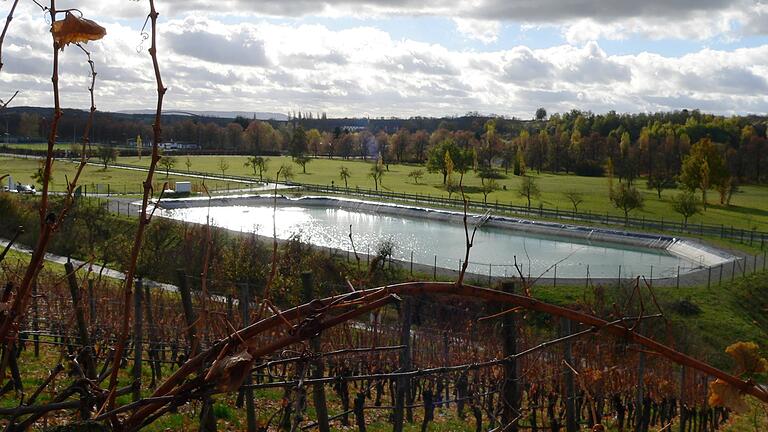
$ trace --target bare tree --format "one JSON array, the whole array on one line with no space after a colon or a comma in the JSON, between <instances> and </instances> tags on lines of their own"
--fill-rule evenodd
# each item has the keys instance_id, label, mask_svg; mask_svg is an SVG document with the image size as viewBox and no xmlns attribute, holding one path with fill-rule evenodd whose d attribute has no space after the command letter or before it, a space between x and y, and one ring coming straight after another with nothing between
<instances>
[{"instance_id":1,"label":"bare tree","mask_svg":"<svg viewBox=\"0 0 768 432\"><path fill-rule=\"evenodd\" d=\"M169 176L169 172L177 163L178 162L176 158L172 156L164 156L160 159L159 163L166 171L166 178L170 177Z\"/></svg>"},{"instance_id":2,"label":"bare tree","mask_svg":"<svg viewBox=\"0 0 768 432\"><path fill-rule=\"evenodd\" d=\"M570 201L573 207L574 213L578 213L578 207L584 200L583 193L576 191L573 190L569 191L563 192L563 196Z\"/></svg>"},{"instance_id":3,"label":"bare tree","mask_svg":"<svg viewBox=\"0 0 768 432\"><path fill-rule=\"evenodd\" d=\"M220 158L218 162L218 169L222 172L222 176L225 176L225 172L230 168L230 166L229 162L225 159L224 158Z\"/></svg>"},{"instance_id":4,"label":"bare tree","mask_svg":"<svg viewBox=\"0 0 768 432\"><path fill-rule=\"evenodd\" d=\"M531 176L523 176L522 180L518 188L518 193L521 197L525 197L527 200L527 207L530 208L531 206L531 199L539 197L541 193L538 187L536 180Z\"/></svg>"}]
</instances>

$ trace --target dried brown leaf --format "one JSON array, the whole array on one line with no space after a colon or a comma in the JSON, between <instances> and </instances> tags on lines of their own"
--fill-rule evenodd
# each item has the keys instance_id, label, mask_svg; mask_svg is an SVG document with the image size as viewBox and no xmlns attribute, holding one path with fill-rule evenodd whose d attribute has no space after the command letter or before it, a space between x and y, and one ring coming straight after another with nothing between
<instances>
[{"instance_id":1,"label":"dried brown leaf","mask_svg":"<svg viewBox=\"0 0 768 432\"><path fill-rule=\"evenodd\" d=\"M735 411L738 413L742 413L748 410L748 407L740 391L726 382L719 379L717 379L709 384L709 397L708 401L710 406L715 406L726 407Z\"/></svg>"},{"instance_id":2,"label":"dried brown leaf","mask_svg":"<svg viewBox=\"0 0 768 432\"><path fill-rule=\"evenodd\" d=\"M67 44L74 43L85 43L96 40L102 39L106 34L106 29L91 20L76 16L68 11L64 19L55 21L52 25L51 29L54 39L62 50Z\"/></svg>"},{"instance_id":3,"label":"dried brown leaf","mask_svg":"<svg viewBox=\"0 0 768 432\"><path fill-rule=\"evenodd\" d=\"M761 357L758 345L753 342L736 342L726 348L726 352L734 359L738 373L743 374L748 374L763 373L768 371L768 360Z\"/></svg>"},{"instance_id":4,"label":"dried brown leaf","mask_svg":"<svg viewBox=\"0 0 768 432\"><path fill-rule=\"evenodd\" d=\"M238 390L250 372L254 359L247 350L243 351L223 359L219 363L215 375L217 391L225 392L230 392Z\"/></svg>"}]
</instances>

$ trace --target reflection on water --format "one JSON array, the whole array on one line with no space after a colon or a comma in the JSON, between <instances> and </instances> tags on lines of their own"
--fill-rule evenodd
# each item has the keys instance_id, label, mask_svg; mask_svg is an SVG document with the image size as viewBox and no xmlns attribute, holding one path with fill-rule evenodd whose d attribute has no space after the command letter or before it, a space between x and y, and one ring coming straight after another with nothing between
<instances>
[{"instance_id":1,"label":"reflection on water","mask_svg":"<svg viewBox=\"0 0 768 432\"><path fill-rule=\"evenodd\" d=\"M552 277L555 271L552 266L557 263L557 278L584 277L588 270L591 278L610 277L639 275L649 276L653 267L653 277L674 276L681 266L681 272L694 267L694 263L658 250L595 242L587 243L568 238L558 239L497 228L483 227L477 231L470 257L469 272L487 275L490 270L494 276L512 275L518 272L512 267L516 258L524 273L538 276L546 271L545 277ZM414 263L432 266L437 255L437 267L459 269L465 248L465 235L463 225L442 221L319 207L278 206L275 220L277 237L282 240L299 233L304 241L320 246L351 251L349 232L351 226L356 249L361 253L374 252L383 240L391 239L395 243L394 258L409 262L412 252ZM213 206L210 210L212 224L235 231L250 232L269 237L273 235L273 209L268 206ZM205 207L164 210L161 216L204 224L210 209Z\"/></svg>"}]
</instances>

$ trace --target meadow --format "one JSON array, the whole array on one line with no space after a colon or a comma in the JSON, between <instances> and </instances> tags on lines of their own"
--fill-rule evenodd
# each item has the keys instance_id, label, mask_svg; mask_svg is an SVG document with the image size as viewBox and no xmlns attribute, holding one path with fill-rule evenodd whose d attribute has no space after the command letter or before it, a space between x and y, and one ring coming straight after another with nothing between
<instances>
[{"instance_id":1,"label":"meadow","mask_svg":"<svg viewBox=\"0 0 768 432\"><path fill-rule=\"evenodd\" d=\"M84 185L89 193L106 193L108 185L110 193L125 194L140 194L143 182L146 177L146 172L138 170L129 170L112 167L105 169L101 166L93 165L87 165L84 169L78 182L79 185ZM41 161L32 159L23 159L0 156L0 175L9 174L15 182L34 185L40 190L40 183L33 177L40 166ZM66 160L58 160L54 164L51 186L51 192L62 192L66 190L67 179L72 180L77 169L77 164ZM177 181L191 181L199 190L199 185L203 183L203 179L178 175L172 175L166 176L164 171L158 170L154 180L157 190L167 181L171 186ZM227 182L205 179L206 186L212 189L222 189L227 187ZM7 178L2 183L7 187ZM233 183L231 187L240 187Z\"/></svg>"},{"instance_id":2,"label":"meadow","mask_svg":"<svg viewBox=\"0 0 768 432\"><path fill-rule=\"evenodd\" d=\"M534 177L541 192L540 197L532 199L532 207L556 208L562 210L572 210L573 206L563 193L575 190L582 195L583 201L578 207L578 211L623 216L623 212L613 206L608 197L608 179L604 177L585 177L565 174L537 173L531 170L527 173ZM719 197L716 191L709 191L707 209L689 219L690 224L704 223L764 231L768 229L768 187L760 185L743 185L733 197L730 206L719 205ZM316 158L306 165L306 173L288 157L268 157L268 168L264 176L272 180L282 165L291 166L294 174L293 182L344 187L344 182L339 175L341 167L349 168L348 188L374 189L374 182L369 175L373 161ZM393 163L385 173L379 186L382 190L403 193L448 197L440 173L429 173L423 166ZM635 182L644 199L644 208L630 213L634 217L641 217L681 222L683 218L672 209L672 198L681 191L677 189L664 190L660 199L655 190L648 189L644 178ZM223 175L251 176L257 179L250 167L245 166L247 156L189 156L190 170L221 175L220 161L224 160L229 166ZM505 178L496 180L501 189L488 195L488 201L525 206L528 201L517 192L522 179L510 172ZM467 195L474 200L482 200L481 180L473 170L465 174L463 182ZM147 166L149 158L119 157L118 163ZM174 170L181 173L187 170L185 163L187 156L179 155ZM422 170L424 175L417 182L408 174L415 170ZM619 185L616 178L613 185Z\"/></svg>"}]
</instances>

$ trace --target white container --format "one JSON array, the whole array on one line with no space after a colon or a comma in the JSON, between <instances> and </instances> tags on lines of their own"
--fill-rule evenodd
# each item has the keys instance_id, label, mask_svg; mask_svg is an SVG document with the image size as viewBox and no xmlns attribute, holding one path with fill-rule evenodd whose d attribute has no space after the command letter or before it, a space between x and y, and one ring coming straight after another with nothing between
<instances>
[{"instance_id":1,"label":"white container","mask_svg":"<svg viewBox=\"0 0 768 432\"><path fill-rule=\"evenodd\" d=\"M176 182L175 185L175 192L178 193L191 193L192 188L191 187L191 182Z\"/></svg>"}]
</instances>

